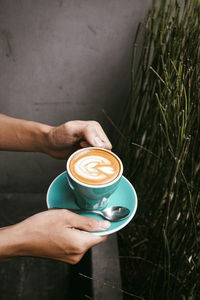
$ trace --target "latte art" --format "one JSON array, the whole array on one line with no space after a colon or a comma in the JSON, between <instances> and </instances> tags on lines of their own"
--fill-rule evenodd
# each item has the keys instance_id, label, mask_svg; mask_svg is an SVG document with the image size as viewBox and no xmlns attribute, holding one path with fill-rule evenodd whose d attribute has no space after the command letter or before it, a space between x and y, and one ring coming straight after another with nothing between
<instances>
[{"instance_id":1,"label":"latte art","mask_svg":"<svg viewBox=\"0 0 200 300\"><path fill-rule=\"evenodd\" d=\"M102 157L98 156L91 156L89 157L85 157L81 159L74 164L74 168L76 172L76 173L85 178L87 178L91 180L100 180L104 179L111 174L114 174L114 170L112 166L109 165L111 165L110 161Z\"/></svg>"},{"instance_id":2,"label":"latte art","mask_svg":"<svg viewBox=\"0 0 200 300\"><path fill-rule=\"evenodd\" d=\"M99 149L87 149L89 148L83 150L78 153L71 159L69 167L71 173L74 177L82 182L87 184L98 185L102 185L111 182L119 175L120 171L120 164L118 160L111 152Z\"/></svg>"}]
</instances>

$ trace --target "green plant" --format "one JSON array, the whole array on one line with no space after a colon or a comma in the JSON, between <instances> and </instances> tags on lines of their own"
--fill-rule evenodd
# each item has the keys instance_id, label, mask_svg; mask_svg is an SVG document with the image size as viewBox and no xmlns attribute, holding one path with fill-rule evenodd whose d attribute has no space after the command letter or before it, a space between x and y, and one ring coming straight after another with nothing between
<instances>
[{"instance_id":1,"label":"green plant","mask_svg":"<svg viewBox=\"0 0 200 300\"><path fill-rule=\"evenodd\" d=\"M199 186L200 178L200 39L200 4L198 0L183 1L173 0L163 0L161 1L153 1L153 7L148 16L144 25L140 24L137 31L133 47L132 72L130 98L122 118L120 128L121 136L116 145L116 150L123 160L125 168L125 174L135 186L139 200L139 209L135 220L123 231L121 236L123 240L133 240L125 243L129 246L128 264L132 263L132 286L132 291L142 299L195 299L200 298L199 245L200 212L199 208L200 192ZM137 281L137 288L133 283Z\"/></svg>"}]
</instances>

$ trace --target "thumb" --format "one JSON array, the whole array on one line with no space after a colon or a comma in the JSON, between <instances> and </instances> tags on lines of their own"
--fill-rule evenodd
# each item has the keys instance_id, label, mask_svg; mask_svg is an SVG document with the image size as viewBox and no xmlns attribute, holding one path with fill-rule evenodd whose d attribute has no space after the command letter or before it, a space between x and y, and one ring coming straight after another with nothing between
<instances>
[{"instance_id":1,"label":"thumb","mask_svg":"<svg viewBox=\"0 0 200 300\"><path fill-rule=\"evenodd\" d=\"M68 212L67 221L70 226L75 228L84 230L85 231L100 231L107 230L110 226L110 222L108 221L95 219L95 218L83 216L77 214L69 211L66 212ZM70 213L70 217L69 215Z\"/></svg>"}]
</instances>

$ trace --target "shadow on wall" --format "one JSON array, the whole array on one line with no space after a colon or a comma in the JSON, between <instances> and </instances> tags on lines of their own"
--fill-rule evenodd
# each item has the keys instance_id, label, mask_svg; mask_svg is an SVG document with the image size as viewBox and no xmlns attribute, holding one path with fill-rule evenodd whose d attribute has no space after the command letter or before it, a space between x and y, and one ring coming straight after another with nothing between
<instances>
[{"instance_id":1,"label":"shadow on wall","mask_svg":"<svg viewBox=\"0 0 200 300\"><path fill-rule=\"evenodd\" d=\"M101 110L103 108L114 121L118 120L128 97L129 86L130 66L133 36L139 22L143 17L151 2L142 0L126 1L115 0L105 1L91 0L83 1L79 0L75 2L70 0L57 1L41 0L36 2L20 0L1 2L0 19L0 70L0 92L1 112L16 117L38 121L54 125L73 119L95 119L101 123L112 141L112 129ZM65 169L64 164L40 154L20 153L10 153L2 152L0 156L0 165L4 171L0 185L0 189L6 192L44 192L53 178Z\"/></svg>"}]
</instances>

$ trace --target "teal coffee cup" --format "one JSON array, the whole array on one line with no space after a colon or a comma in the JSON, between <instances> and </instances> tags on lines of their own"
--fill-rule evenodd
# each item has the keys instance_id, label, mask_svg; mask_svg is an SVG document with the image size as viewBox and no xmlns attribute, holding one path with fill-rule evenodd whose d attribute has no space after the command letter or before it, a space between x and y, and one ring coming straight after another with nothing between
<instances>
[{"instance_id":1,"label":"teal coffee cup","mask_svg":"<svg viewBox=\"0 0 200 300\"><path fill-rule=\"evenodd\" d=\"M117 155L110 151L102 148L94 147L87 147L79 150L73 153L69 158L66 165L67 175L69 185L73 192L76 200L77 205L82 209L89 210L102 210L107 206L109 202L109 198L116 190L119 186L123 171L123 166L121 161Z\"/></svg>"}]
</instances>

